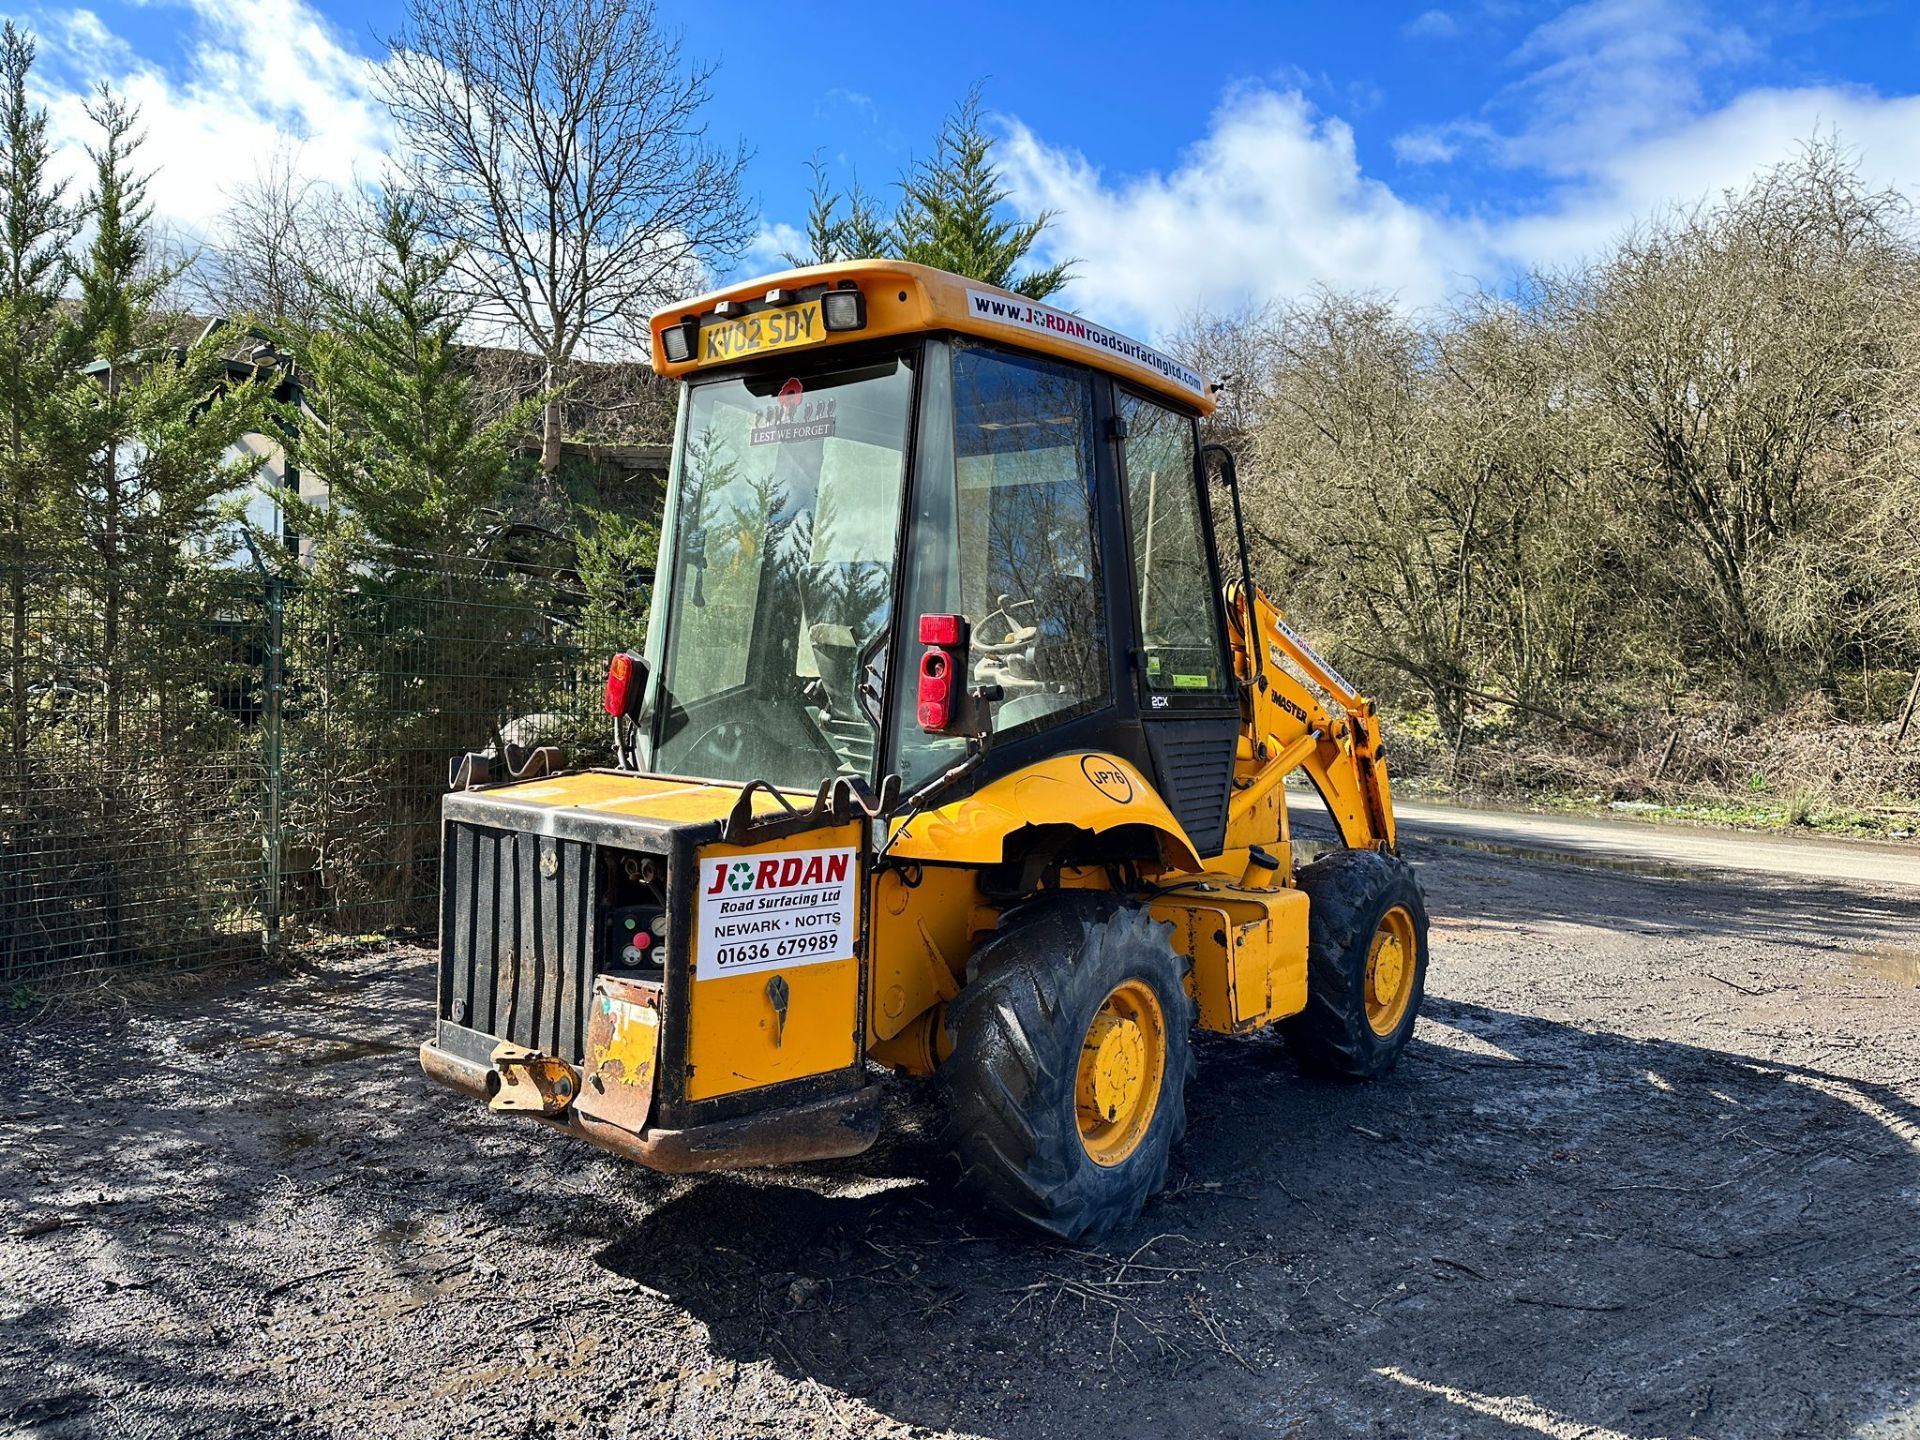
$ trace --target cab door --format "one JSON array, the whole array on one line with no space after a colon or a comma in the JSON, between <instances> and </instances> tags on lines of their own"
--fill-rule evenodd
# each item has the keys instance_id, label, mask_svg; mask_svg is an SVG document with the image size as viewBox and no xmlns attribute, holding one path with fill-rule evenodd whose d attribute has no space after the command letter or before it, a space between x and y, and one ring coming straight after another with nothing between
<instances>
[{"instance_id":1,"label":"cab door","mask_svg":"<svg viewBox=\"0 0 1920 1440\"><path fill-rule=\"evenodd\" d=\"M1133 669L1139 689L1140 713L1159 790L1202 857L1219 855L1224 841L1240 716L1227 644L1222 594L1198 457L1194 418L1116 386L1115 412L1134 608Z\"/></svg>"}]
</instances>

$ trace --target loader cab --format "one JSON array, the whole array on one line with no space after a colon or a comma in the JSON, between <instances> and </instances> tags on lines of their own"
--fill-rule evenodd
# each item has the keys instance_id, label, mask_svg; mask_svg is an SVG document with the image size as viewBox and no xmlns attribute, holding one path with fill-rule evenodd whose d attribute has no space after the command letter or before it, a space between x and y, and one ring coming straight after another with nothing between
<instances>
[{"instance_id":1,"label":"loader cab","mask_svg":"<svg viewBox=\"0 0 1920 1440\"><path fill-rule=\"evenodd\" d=\"M685 376L649 653L653 684L640 728L640 765L649 772L811 791L833 776L900 776L907 799L964 757L969 739L921 713L922 616L961 617L970 633L952 693L983 692L975 723L986 752L968 782L976 786L1064 750L1117 753L1151 776L1202 854L1217 850L1224 827L1239 715L1196 425L1208 402L1200 377L1143 347L1069 317L911 266L852 265L717 308L656 324L657 365Z\"/></svg>"}]
</instances>

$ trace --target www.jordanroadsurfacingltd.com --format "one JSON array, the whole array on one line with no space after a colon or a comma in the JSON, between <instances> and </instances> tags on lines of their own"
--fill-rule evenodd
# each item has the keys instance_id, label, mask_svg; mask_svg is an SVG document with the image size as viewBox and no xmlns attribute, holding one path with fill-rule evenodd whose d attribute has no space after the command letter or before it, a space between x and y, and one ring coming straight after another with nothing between
<instances>
[{"instance_id":1,"label":"www.jordanroadsurfacingltd.com","mask_svg":"<svg viewBox=\"0 0 1920 1440\"><path fill-rule=\"evenodd\" d=\"M1139 342L1075 316L1029 301L1017 300L985 292L967 290L969 308L975 316L1050 335L1099 349L1146 367L1201 397L1206 393L1201 375L1178 361Z\"/></svg>"}]
</instances>

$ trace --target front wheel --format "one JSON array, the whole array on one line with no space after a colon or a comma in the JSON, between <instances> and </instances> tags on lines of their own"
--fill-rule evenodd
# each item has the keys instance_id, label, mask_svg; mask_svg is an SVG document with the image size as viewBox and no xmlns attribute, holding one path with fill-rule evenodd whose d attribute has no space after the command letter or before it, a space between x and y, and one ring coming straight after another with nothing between
<instances>
[{"instance_id":1,"label":"front wheel","mask_svg":"<svg viewBox=\"0 0 1920 1440\"><path fill-rule=\"evenodd\" d=\"M1296 882L1309 898L1308 1002L1304 1011L1280 1023L1283 1039L1304 1067L1320 1073L1355 1080L1373 1079L1393 1068L1411 1035L1425 990L1428 921L1421 887L1410 866L1399 857L1372 850L1339 850L1326 855L1297 871Z\"/></svg>"},{"instance_id":2,"label":"front wheel","mask_svg":"<svg viewBox=\"0 0 1920 1440\"><path fill-rule=\"evenodd\" d=\"M1184 1091L1192 1065L1190 1035L1195 1012L1183 986L1184 962L1171 948L1167 926L1112 896L1072 894L1047 897L1014 916L976 953L972 978L949 1008L945 1022L954 1050L937 1072L947 1108L947 1136L965 1187L999 1214L1066 1240L1096 1236L1133 1219L1165 1183L1169 1152L1185 1133Z\"/></svg>"}]
</instances>

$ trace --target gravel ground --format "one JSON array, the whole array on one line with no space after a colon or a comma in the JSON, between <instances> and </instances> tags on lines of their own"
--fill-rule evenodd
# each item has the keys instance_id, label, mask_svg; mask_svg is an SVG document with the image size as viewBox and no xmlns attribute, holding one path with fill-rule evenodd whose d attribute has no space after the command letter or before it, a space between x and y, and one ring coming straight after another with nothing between
<instances>
[{"instance_id":1,"label":"gravel ground","mask_svg":"<svg viewBox=\"0 0 1920 1440\"><path fill-rule=\"evenodd\" d=\"M1003 1233L953 1199L914 1090L900 1086L883 1144L852 1162L692 1180L659 1177L428 1087L412 1059L431 1004L431 956L408 947L140 1004L46 1015L0 1033L0 1436L258 1437L1051 1436L1920 1436L1920 890L1633 873L1411 841L1435 914L1431 1000L1405 1062L1386 1082L1355 1089L1302 1079L1271 1040L1207 1041L1171 1188L1134 1228L1097 1250L1038 1245Z\"/></svg>"}]
</instances>

